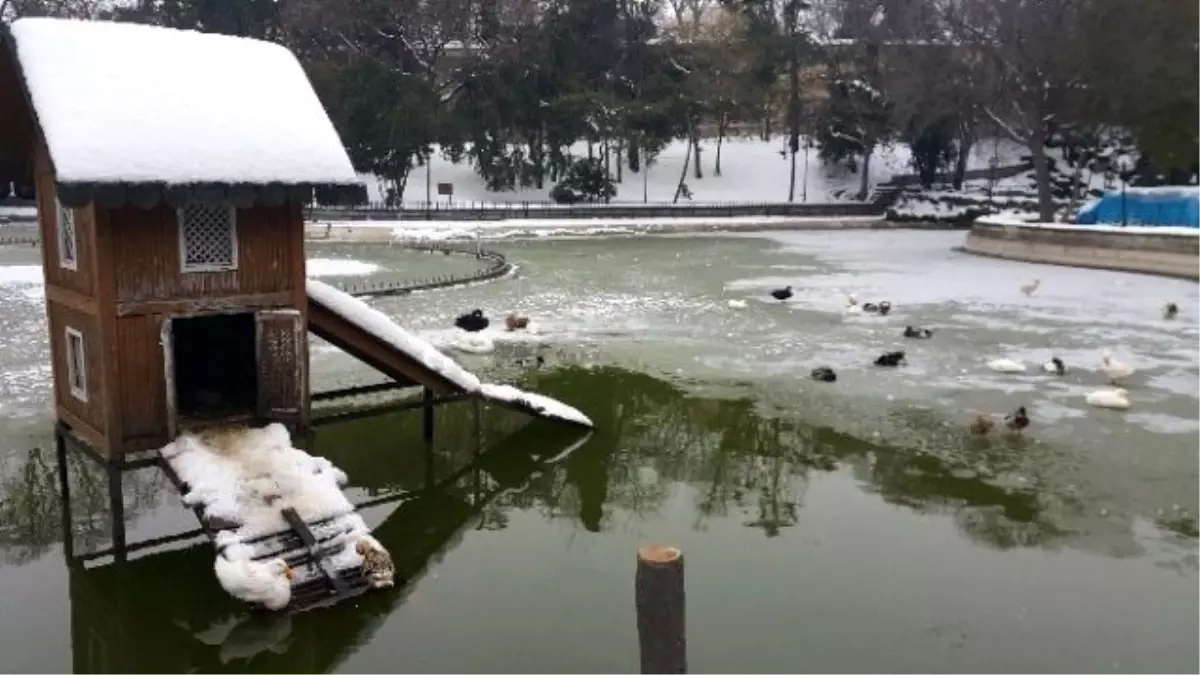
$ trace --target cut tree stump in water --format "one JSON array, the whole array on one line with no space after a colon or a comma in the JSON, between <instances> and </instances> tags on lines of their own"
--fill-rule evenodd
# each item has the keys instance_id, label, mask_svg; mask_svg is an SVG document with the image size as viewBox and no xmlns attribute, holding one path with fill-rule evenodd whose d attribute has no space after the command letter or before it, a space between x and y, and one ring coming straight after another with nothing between
<instances>
[{"instance_id":1,"label":"cut tree stump in water","mask_svg":"<svg viewBox=\"0 0 1200 675\"><path fill-rule=\"evenodd\" d=\"M635 586L635 594L641 667L641 673L686 673L685 591L683 557L679 548L652 546L639 549Z\"/></svg>"}]
</instances>

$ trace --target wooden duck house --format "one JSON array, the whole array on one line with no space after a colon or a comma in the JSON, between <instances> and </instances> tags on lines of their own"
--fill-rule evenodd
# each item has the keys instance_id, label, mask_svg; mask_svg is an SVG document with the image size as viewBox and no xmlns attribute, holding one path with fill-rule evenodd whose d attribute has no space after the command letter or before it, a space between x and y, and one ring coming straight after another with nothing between
<instances>
[{"instance_id":1,"label":"wooden duck house","mask_svg":"<svg viewBox=\"0 0 1200 675\"><path fill-rule=\"evenodd\" d=\"M122 23L30 18L15 21L5 32L0 58L0 168L0 179L32 181L36 188L56 410L60 420L107 457L164 446L182 429L212 423L271 420L304 427L309 419L303 207L314 187L349 188L359 183L339 138L298 61L286 48L256 40Z\"/></svg>"}]
</instances>

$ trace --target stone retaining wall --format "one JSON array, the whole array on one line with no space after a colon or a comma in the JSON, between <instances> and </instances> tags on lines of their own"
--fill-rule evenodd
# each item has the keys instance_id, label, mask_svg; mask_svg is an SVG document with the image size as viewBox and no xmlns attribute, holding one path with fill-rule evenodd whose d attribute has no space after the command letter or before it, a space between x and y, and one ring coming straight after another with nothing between
<instances>
[{"instance_id":1,"label":"stone retaining wall","mask_svg":"<svg viewBox=\"0 0 1200 675\"><path fill-rule=\"evenodd\" d=\"M1200 237L1193 235L1147 233L1143 230L1128 232L1072 230L989 222L976 222L968 234L964 248L969 253L1012 260L1136 272L1196 280L1200 280Z\"/></svg>"}]
</instances>

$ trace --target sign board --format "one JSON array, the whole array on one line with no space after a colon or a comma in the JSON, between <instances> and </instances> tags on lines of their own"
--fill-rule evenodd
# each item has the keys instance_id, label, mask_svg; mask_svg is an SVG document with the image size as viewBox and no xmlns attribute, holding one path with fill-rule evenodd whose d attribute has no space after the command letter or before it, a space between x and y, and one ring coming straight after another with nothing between
<instances>
[{"instance_id":1,"label":"sign board","mask_svg":"<svg viewBox=\"0 0 1200 675\"><path fill-rule=\"evenodd\" d=\"M453 196L453 183L447 182L438 182L437 185L437 192L439 196Z\"/></svg>"}]
</instances>

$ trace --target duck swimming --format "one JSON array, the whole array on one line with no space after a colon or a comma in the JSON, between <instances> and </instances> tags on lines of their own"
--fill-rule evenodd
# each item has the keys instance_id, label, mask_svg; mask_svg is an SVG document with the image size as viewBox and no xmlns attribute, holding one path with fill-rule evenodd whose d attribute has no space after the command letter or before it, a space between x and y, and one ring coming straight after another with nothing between
<instances>
[{"instance_id":1,"label":"duck swimming","mask_svg":"<svg viewBox=\"0 0 1200 675\"><path fill-rule=\"evenodd\" d=\"M904 351L885 352L874 361L875 366L890 367L894 367L906 362L905 353Z\"/></svg>"},{"instance_id":2,"label":"duck swimming","mask_svg":"<svg viewBox=\"0 0 1200 675\"><path fill-rule=\"evenodd\" d=\"M1131 405L1128 395L1128 391L1121 388L1115 388L1111 389L1103 389L1094 391L1087 394L1086 398L1086 402L1090 405L1097 407L1113 409L1128 409Z\"/></svg>"},{"instance_id":3,"label":"duck swimming","mask_svg":"<svg viewBox=\"0 0 1200 675\"><path fill-rule=\"evenodd\" d=\"M915 328L910 325L905 327L905 330L903 334L905 338L918 339L928 339L932 337L933 331L927 328Z\"/></svg>"},{"instance_id":4,"label":"duck swimming","mask_svg":"<svg viewBox=\"0 0 1200 675\"><path fill-rule=\"evenodd\" d=\"M789 285L782 289L778 289L771 291L771 296L777 300L784 301L793 297L792 286Z\"/></svg>"},{"instance_id":5,"label":"duck swimming","mask_svg":"<svg viewBox=\"0 0 1200 675\"><path fill-rule=\"evenodd\" d=\"M519 316L515 314L511 314L506 317L505 322L507 330L511 332L520 329L524 329L528 327L530 319L524 316Z\"/></svg>"},{"instance_id":6,"label":"duck swimming","mask_svg":"<svg viewBox=\"0 0 1200 675\"><path fill-rule=\"evenodd\" d=\"M820 366L811 371L810 377L815 380L825 382L836 382L837 376L834 370L827 366Z\"/></svg>"},{"instance_id":7,"label":"duck swimming","mask_svg":"<svg viewBox=\"0 0 1200 675\"><path fill-rule=\"evenodd\" d=\"M1015 434L1019 434L1030 425L1030 419L1024 406L1020 406L1017 410L1005 417L1005 423L1010 432Z\"/></svg>"},{"instance_id":8,"label":"duck swimming","mask_svg":"<svg viewBox=\"0 0 1200 675\"><path fill-rule=\"evenodd\" d=\"M991 431L995 425L995 421L988 416L983 414L978 414L968 427L972 434L985 435Z\"/></svg>"},{"instance_id":9,"label":"duck swimming","mask_svg":"<svg viewBox=\"0 0 1200 675\"><path fill-rule=\"evenodd\" d=\"M455 325L461 329L470 332L478 332L484 330L489 326L490 322L483 314L482 309L476 309L468 314L461 315L455 321Z\"/></svg>"},{"instance_id":10,"label":"duck swimming","mask_svg":"<svg viewBox=\"0 0 1200 675\"><path fill-rule=\"evenodd\" d=\"M1027 297L1032 296L1036 292L1040 285L1040 279L1035 278L1029 283L1025 284L1020 287L1020 291Z\"/></svg>"},{"instance_id":11,"label":"duck swimming","mask_svg":"<svg viewBox=\"0 0 1200 675\"><path fill-rule=\"evenodd\" d=\"M1059 358L1055 356L1042 365L1043 371L1049 373L1053 373L1059 375L1064 375L1066 371L1064 362Z\"/></svg>"},{"instance_id":12,"label":"duck swimming","mask_svg":"<svg viewBox=\"0 0 1200 675\"><path fill-rule=\"evenodd\" d=\"M1113 358L1110 352L1106 350L1102 356L1100 369L1110 380L1114 385L1120 380L1125 379L1131 376L1136 372L1134 368Z\"/></svg>"},{"instance_id":13,"label":"duck swimming","mask_svg":"<svg viewBox=\"0 0 1200 675\"><path fill-rule=\"evenodd\" d=\"M1163 309L1163 315L1165 319L1174 319L1178 314L1179 310L1178 305L1174 302L1167 302Z\"/></svg>"}]
</instances>

